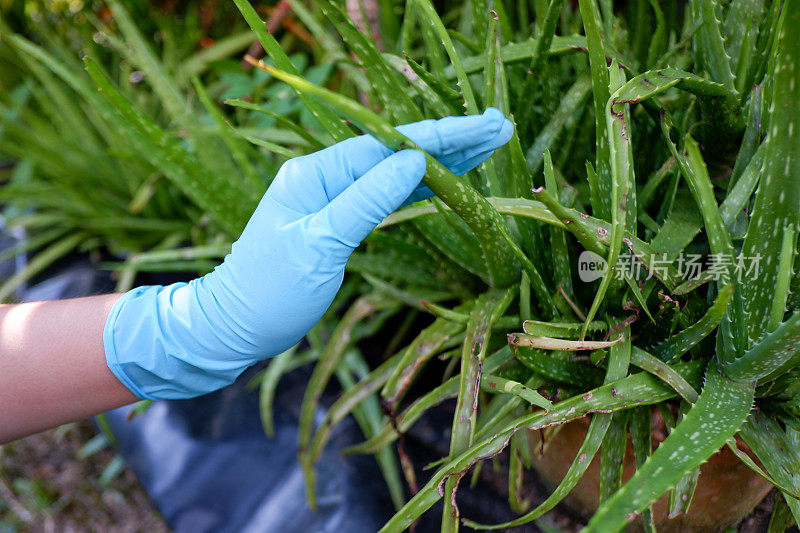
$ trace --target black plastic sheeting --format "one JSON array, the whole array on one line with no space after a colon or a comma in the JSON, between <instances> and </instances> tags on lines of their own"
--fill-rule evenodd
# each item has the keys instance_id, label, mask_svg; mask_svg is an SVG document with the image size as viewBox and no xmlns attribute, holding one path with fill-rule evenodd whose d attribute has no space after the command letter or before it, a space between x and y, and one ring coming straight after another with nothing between
<instances>
[{"instance_id":1,"label":"black plastic sheeting","mask_svg":"<svg viewBox=\"0 0 800 533\"><path fill-rule=\"evenodd\" d=\"M279 385L274 403L276 436L270 440L264 434L258 410L258 390L247 390L246 384L264 363L245 372L235 384L215 393L191 400L155 402L144 414L129 419L130 406L106 413L121 453L169 525L177 533L227 532L292 533L323 532L369 532L378 530L394 512L386 485L372 456L342 456L341 449L364 438L352 418L338 425L317 467L317 511L312 511L306 504L303 474L296 459L299 409L310 370L306 368L289 373ZM19 290L17 296L25 301L67 298L113 291L113 284L107 273L97 271L86 259L66 261L39 278L45 280ZM420 421L418 433L407 440L407 447L415 465L421 466L446 454L446 429L450 427L451 406ZM464 490L459 493L461 506L471 518L491 522L510 519L504 499L492 489ZM434 510L419 521L415 532L439 531L440 514ZM417 472L421 482L431 473ZM15 265L4 264L0 268L14 271ZM321 409L317 414L318 422L325 413ZM11 245L0 241L0 249Z\"/></svg>"},{"instance_id":2,"label":"black plastic sheeting","mask_svg":"<svg viewBox=\"0 0 800 533\"><path fill-rule=\"evenodd\" d=\"M275 406L275 438L265 438L258 414L257 394L247 393L244 385L253 372L249 371L233 386L194 400L157 402L142 416L126 421L128 408L119 409L108 414L122 453L172 528L180 532L305 532L316 531L345 532L376 531L393 512L387 491L373 459L365 456L341 456L342 447L359 441L359 430L349 421L337 431L317 466L318 511L313 512L306 506L303 475L297 460L297 419L305 381L303 372L291 374L279 386Z\"/></svg>"}]
</instances>

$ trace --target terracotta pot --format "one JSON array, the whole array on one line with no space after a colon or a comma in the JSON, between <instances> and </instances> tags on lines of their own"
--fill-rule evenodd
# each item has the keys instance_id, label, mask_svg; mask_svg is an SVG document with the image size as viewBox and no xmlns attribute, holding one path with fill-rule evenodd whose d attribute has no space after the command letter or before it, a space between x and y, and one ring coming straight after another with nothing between
<instances>
[{"instance_id":1,"label":"terracotta pot","mask_svg":"<svg viewBox=\"0 0 800 533\"><path fill-rule=\"evenodd\" d=\"M667 519L667 495L660 498L654 506L654 518L659 532L716 532L739 522L771 491L772 485L743 464L727 447L723 448L702 465L696 490L688 512L671 519ZM589 424L589 420L585 418L565 425L554 435L548 438L542 454L535 457L534 465L543 483L551 490L556 487L567 471L585 437ZM598 505L600 458L598 453L581 479L565 501L569 508L586 519L591 517ZM623 481L629 479L635 471L635 461L631 442L629 438L623 469ZM541 445L540 432L529 432L534 450ZM628 529L634 531L642 531L641 517L637 516ZM655 430L654 448L657 444L660 431ZM739 442L740 449L750 452L743 443Z\"/></svg>"}]
</instances>

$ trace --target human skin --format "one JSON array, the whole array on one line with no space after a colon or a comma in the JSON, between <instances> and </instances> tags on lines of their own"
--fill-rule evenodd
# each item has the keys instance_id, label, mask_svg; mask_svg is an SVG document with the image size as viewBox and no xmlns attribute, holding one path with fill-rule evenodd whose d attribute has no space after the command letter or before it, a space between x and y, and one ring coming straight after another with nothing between
<instances>
[{"instance_id":1,"label":"human skin","mask_svg":"<svg viewBox=\"0 0 800 533\"><path fill-rule=\"evenodd\" d=\"M134 402L138 400L113 374L107 366L103 342L103 328L112 307L121 294L109 294L66 300L0 305L0 443L5 443L48 428L87 417Z\"/></svg>"}]
</instances>

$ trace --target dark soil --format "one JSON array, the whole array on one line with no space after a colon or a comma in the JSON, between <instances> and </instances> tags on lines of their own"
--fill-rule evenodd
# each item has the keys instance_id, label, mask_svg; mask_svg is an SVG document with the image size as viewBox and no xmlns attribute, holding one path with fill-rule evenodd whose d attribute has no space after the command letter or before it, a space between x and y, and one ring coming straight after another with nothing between
<instances>
[{"instance_id":1,"label":"dark soil","mask_svg":"<svg viewBox=\"0 0 800 533\"><path fill-rule=\"evenodd\" d=\"M101 483L101 476L115 456L113 448L106 446L85 458L79 458L79 451L98 433L92 424L84 421L41 433L4 445L0 446L0 532L100 532L104 531L161 533L170 531L130 470L125 467L107 483Z\"/></svg>"}]
</instances>

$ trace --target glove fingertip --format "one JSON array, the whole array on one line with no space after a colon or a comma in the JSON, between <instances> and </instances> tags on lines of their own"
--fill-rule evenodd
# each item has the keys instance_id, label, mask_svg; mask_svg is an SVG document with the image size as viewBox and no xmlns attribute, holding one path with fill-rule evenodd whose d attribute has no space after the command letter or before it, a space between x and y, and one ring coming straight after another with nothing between
<instances>
[{"instance_id":1,"label":"glove fingertip","mask_svg":"<svg viewBox=\"0 0 800 533\"><path fill-rule=\"evenodd\" d=\"M483 114L487 119L499 122L506 119L505 115L502 111L495 107L487 107Z\"/></svg>"},{"instance_id":2,"label":"glove fingertip","mask_svg":"<svg viewBox=\"0 0 800 533\"><path fill-rule=\"evenodd\" d=\"M427 163L425 155L422 151L413 149L406 149L398 152L393 156L399 160L398 163L404 166L404 169L410 177L415 178L419 181L425 173L427 167Z\"/></svg>"},{"instance_id":3,"label":"glove fingertip","mask_svg":"<svg viewBox=\"0 0 800 533\"><path fill-rule=\"evenodd\" d=\"M498 132L497 138L500 143L499 147L502 146L509 142L512 137L514 133L515 127L513 123L509 119L504 119L504 121L499 133Z\"/></svg>"}]
</instances>

